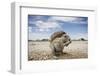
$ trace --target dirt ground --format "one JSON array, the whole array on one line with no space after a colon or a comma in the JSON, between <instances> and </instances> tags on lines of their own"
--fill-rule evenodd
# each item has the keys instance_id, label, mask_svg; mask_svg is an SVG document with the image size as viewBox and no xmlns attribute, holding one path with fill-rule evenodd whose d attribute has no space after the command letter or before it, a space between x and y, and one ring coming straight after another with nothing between
<instances>
[{"instance_id":1,"label":"dirt ground","mask_svg":"<svg viewBox=\"0 0 100 76\"><path fill-rule=\"evenodd\" d=\"M49 46L49 42L47 41L43 41L45 42L41 41L39 42L29 41L28 44L28 59L29 61L34 60L52 60L57 59L55 60L62 59L75 59L84 58L88 58L88 41L72 41L72 42L69 46L64 48L64 51L63 49L64 54L58 57L53 56L52 52Z\"/></svg>"}]
</instances>

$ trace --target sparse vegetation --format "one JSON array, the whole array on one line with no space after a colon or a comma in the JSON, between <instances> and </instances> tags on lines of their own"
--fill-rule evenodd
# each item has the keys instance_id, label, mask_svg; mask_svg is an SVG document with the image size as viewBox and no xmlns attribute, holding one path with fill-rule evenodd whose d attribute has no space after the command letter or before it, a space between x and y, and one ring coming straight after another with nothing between
<instances>
[{"instance_id":1,"label":"sparse vegetation","mask_svg":"<svg viewBox=\"0 0 100 76\"><path fill-rule=\"evenodd\" d=\"M83 38L80 38L79 40L83 41L87 41Z\"/></svg>"},{"instance_id":2,"label":"sparse vegetation","mask_svg":"<svg viewBox=\"0 0 100 76\"><path fill-rule=\"evenodd\" d=\"M43 39L40 41L48 41L48 39Z\"/></svg>"},{"instance_id":3,"label":"sparse vegetation","mask_svg":"<svg viewBox=\"0 0 100 76\"><path fill-rule=\"evenodd\" d=\"M29 48L28 46L29 50L28 59L29 61L34 60L46 60L50 59L48 60L61 59L75 59L84 58L88 58L88 41L72 41L72 43L67 47L65 47L63 52L66 53L61 56L57 58L54 58L52 54L52 52L49 46L49 42L47 41L39 41L41 42L36 41L38 42L34 41L36 42L30 41L29 44Z\"/></svg>"}]
</instances>

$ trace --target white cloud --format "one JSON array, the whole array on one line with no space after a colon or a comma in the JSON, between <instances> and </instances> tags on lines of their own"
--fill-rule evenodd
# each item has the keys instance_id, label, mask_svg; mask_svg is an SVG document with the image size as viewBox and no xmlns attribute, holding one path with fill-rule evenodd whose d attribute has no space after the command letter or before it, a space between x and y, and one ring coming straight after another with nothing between
<instances>
[{"instance_id":1,"label":"white cloud","mask_svg":"<svg viewBox=\"0 0 100 76\"><path fill-rule=\"evenodd\" d=\"M28 32L32 32L32 27L29 26L28 28Z\"/></svg>"},{"instance_id":2,"label":"white cloud","mask_svg":"<svg viewBox=\"0 0 100 76\"><path fill-rule=\"evenodd\" d=\"M58 28L59 27L59 23L55 22L47 21L48 22L40 21L36 21L36 24L35 25L40 28L56 28L57 27Z\"/></svg>"},{"instance_id":3,"label":"white cloud","mask_svg":"<svg viewBox=\"0 0 100 76\"><path fill-rule=\"evenodd\" d=\"M36 23L34 21L30 21L27 23L32 24L34 25Z\"/></svg>"},{"instance_id":4,"label":"white cloud","mask_svg":"<svg viewBox=\"0 0 100 76\"><path fill-rule=\"evenodd\" d=\"M73 21L78 19L75 17L52 17L48 20L51 21L65 21L63 22L69 21Z\"/></svg>"},{"instance_id":5,"label":"white cloud","mask_svg":"<svg viewBox=\"0 0 100 76\"><path fill-rule=\"evenodd\" d=\"M52 17L52 16L48 18L48 19L44 21L44 20L42 20L43 17L40 17L40 16L36 17L37 20L36 21L29 21L30 24L32 24L33 26L36 26L38 29L35 29L36 31L41 31L42 33L43 31L50 31L52 29L56 30L56 29L62 29L61 26L63 24L60 22L59 21L63 21L63 22L77 23L77 24L86 24L87 22L86 21L82 21L83 18L78 18L78 17ZM40 19L42 19L40 20ZM31 29L30 29L31 30Z\"/></svg>"},{"instance_id":6,"label":"white cloud","mask_svg":"<svg viewBox=\"0 0 100 76\"><path fill-rule=\"evenodd\" d=\"M86 21L82 21L83 18L75 17L52 17L47 20L49 21L60 21L73 23L84 24L88 23Z\"/></svg>"},{"instance_id":7,"label":"white cloud","mask_svg":"<svg viewBox=\"0 0 100 76\"><path fill-rule=\"evenodd\" d=\"M41 29L37 29L42 32L43 30L44 32L44 30L40 28Z\"/></svg>"},{"instance_id":8,"label":"white cloud","mask_svg":"<svg viewBox=\"0 0 100 76\"><path fill-rule=\"evenodd\" d=\"M61 24L55 21L46 21L38 20L40 21L36 21L35 24L37 26L39 31L49 31L51 29L57 29L57 28L61 29Z\"/></svg>"},{"instance_id":9,"label":"white cloud","mask_svg":"<svg viewBox=\"0 0 100 76\"><path fill-rule=\"evenodd\" d=\"M28 30L29 28L29 40L35 40L39 39L48 38L49 36L48 31L54 30L61 29L61 24L59 22L53 21L46 21L38 20L34 22L35 26L36 27L30 26L29 26Z\"/></svg>"}]
</instances>

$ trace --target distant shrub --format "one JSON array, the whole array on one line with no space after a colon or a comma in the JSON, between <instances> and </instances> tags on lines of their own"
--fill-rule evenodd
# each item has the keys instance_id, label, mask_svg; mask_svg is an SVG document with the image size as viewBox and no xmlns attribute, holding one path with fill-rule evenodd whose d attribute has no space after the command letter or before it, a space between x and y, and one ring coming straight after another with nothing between
<instances>
[{"instance_id":1,"label":"distant shrub","mask_svg":"<svg viewBox=\"0 0 100 76\"><path fill-rule=\"evenodd\" d=\"M29 42L34 40L28 40Z\"/></svg>"},{"instance_id":2,"label":"distant shrub","mask_svg":"<svg viewBox=\"0 0 100 76\"><path fill-rule=\"evenodd\" d=\"M87 41L83 38L80 38L81 41Z\"/></svg>"},{"instance_id":3,"label":"distant shrub","mask_svg":"<svg viewBox=\"0 0 100 76\"><path fill-rule=\"evenodd\" d=\"M48 41L48 39L43 39L40 41Z\"/></svg>"}]
</instances>

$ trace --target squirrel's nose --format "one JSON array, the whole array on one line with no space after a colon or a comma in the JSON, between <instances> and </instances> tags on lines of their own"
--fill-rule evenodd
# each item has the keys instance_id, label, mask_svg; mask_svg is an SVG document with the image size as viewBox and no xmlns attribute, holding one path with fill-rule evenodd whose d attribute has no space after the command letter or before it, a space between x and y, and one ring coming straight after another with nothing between
<instances>
[{"instance_id":1,"label":"squirrel's nose","mask_svg":"<svg viewBox=\"0 0 100 76\"><path fill-rule=\"evenodd\" d=\"M70 39L69 40L70 42Z\"/></svg>"}]
</instances>

